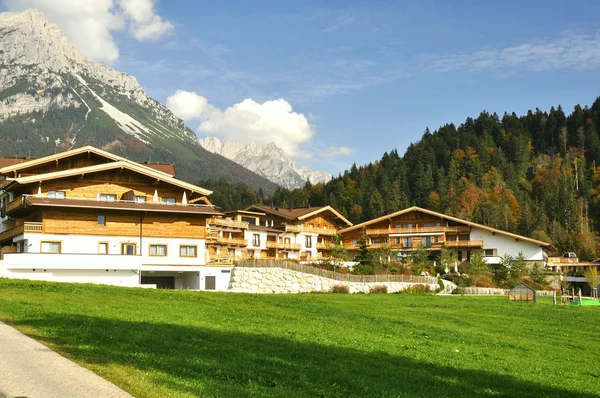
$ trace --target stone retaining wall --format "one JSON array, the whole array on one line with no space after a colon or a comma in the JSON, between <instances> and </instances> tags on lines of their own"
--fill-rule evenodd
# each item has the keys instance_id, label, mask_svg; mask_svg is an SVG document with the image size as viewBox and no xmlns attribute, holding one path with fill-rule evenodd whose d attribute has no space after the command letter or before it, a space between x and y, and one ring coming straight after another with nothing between
<instances>
[{"instance_id":1,"label":"stone retaining wall","mask_svg":"<svg viewBox=\"0 0 600 398\"><path fill-rule=\"evenodd\" d=\"M388 287L388 293L392 293L404 290L411 286L415 285L418 283L398 282L375 282L369 283L340 281L319 276L281 268L275 268L267 267L263 268L255 267L234 267L231 276L230 290L235 292L258 293L296 293L319 292L329 292L334 286L339 285L349 286L349 293L368 293L373 286L384 285ZM436 284L429 284L430 289L435 290L440 286Z\"/></svg>"}]
</instances>

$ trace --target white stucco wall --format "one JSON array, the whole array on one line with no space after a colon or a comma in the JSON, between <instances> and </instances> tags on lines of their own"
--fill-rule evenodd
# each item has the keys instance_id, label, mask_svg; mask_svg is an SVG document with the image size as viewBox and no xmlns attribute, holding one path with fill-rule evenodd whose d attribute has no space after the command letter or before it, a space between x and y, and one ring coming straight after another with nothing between
<instances>
[{"instance_id":1,"label":"white stucco wall","mask_svg":"<svg viewBox=\"0 0 600 398\"><path fill-rule=\"evenodd\" d=\"M488 261L499 261L499 257L508 254L516 257L522 251L526 259L526 260L544 262L545 260L543 248L536 244L521 240L517 241L513 238L499 233L492 234L490 231L475 227L471 229L470 240L483 240L483 249L497 249L497 256L495 257L488 258Z\"/></svg>"},{"instance_id":2,"label":"white stucco wall","mask_svg":"<svg viewBox=\"0 0 600 398\"><path fill-rule=\"evenodd\" d=\"M121 256L121 243L131 243L136 244L137 255L141 250L142 264L149 264L156 265L160 264L171 265L195 265L197 266L205 264L205 239L156 238L142 238L142 243L140 247L140 238L121 236L103 236L47 234L27 233L16 237L12 240L15 242L26 240L25 248L26 253L41 253L41 241L61 241L61 253L66 254L98 254L99 246L100 241L108 243L108 255L117 255ZM149 244L162 244L167 245L167 256L149 256ZM197 246L197 257L180 257L180 245L188 245Z\"/></svg>"}]
</instances>

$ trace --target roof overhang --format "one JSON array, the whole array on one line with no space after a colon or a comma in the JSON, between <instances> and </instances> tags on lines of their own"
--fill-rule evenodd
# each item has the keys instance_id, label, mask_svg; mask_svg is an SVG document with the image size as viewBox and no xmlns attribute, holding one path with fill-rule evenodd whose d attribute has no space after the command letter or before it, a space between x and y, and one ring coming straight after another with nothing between
<instances>
[{"instance_id":1,"label":"roof overhang","mask_svg":"<svg viewBox=\"0 0 600 398\"><path fill-rule=\"evenodd\" d=\"M374 219L344 229L340 231L341 234L383 221L414 211L420 212L470 226L480 228L495 233L511 237L517 240L521 240L551 249L554 247L549 243L526 237L505 231L480 224L433 211L415 206L409 208Z\"/></svg>"},{"instance_id":2,"label":"roof overhang","mask_svg":"<svg viewBox=\"0 0 600 398\"><path fill-rule=\"evenodd\" d=\"M5 186L5 190L14 182L22 185L34 183L41 183L44 181L80 175L83 176L86 174L117 169L126 169L179 187L189 191L198 193L207 196L213 192L200 187L171 177L167 174L139 164L125 160L124 160L74 169L60 171L30 176L15 178L6 178L9 183Z\"/></svg>"}]
</instances>

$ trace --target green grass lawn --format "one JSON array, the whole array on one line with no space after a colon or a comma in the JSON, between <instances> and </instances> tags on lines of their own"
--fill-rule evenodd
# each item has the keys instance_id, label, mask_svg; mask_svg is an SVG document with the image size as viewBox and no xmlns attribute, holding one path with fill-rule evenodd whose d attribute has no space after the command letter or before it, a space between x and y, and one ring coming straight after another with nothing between
<instances>
[{"instance_id":1,"label":"green grass lawn","mask_svg":"<svg viewBox=\"0 0 600 398\"><path fill-rule=\"evenodd\" d=\"M181 292L8 280L0 279L0 319L69 357L139 397L248 396L312 397L481 396L523 397L600 397L600 308L553 306L550 299L540 299L537 304L508 302L507 297L455 297L406 295L344 295L322 294L281 295L253 295L226 293Z\"/></svg>"}]
</instances>

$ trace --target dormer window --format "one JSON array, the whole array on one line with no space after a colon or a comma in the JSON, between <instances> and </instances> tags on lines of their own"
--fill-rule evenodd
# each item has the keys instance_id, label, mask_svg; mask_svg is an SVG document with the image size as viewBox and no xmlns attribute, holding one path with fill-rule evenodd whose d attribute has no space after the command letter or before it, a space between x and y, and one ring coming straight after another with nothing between
<instances>
[{"instance_id":1,"label":"dormer window","mask_svg":"<svg viewBox=\"0 0 600 398\"><path fill-rule=\"evenodd\" d=\"M117 195L115 194L111 194L102 193L99 195L99 199L100 201L115 202L117 199Z\"/></svg>"},{"instance_id":2,"label":"dormer window","mask_svg":"<svg viewBox=\"0 0 600 398\"><path fill-rule=\"evenodd\" d=\"M48 198L59 199L64 199L65 197L65 191L57 191L52 190L48 191Z\"/></svg>"}]
</instances>

